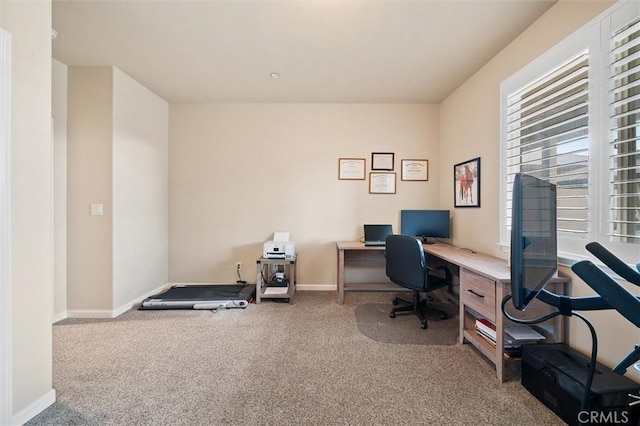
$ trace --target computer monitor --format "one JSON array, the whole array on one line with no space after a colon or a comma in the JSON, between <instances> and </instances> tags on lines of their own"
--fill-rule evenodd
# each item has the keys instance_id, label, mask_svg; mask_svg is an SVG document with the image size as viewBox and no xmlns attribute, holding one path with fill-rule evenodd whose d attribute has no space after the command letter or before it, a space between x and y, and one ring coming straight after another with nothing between
<instances>
[{"instance_id":1,"label":"computer monitor","mask_svg":"<svg viewBox=\"0 0 640 426\"><path fill-rule=\"evenodd\" d=\"M516 309L524 310L543 288L548 281L557 271L557 238L556 185L529 175L519 173L515 175L512 202L512 222L510 255L511 291L513 304Z\"/></svg>"},{"instance_id":2,"label":"computer monitor","mask_svg":"<svg viewBox=\"0 0 640 426\"><path fill-rule=\"evenodd\" d=\"M401 210L401 234L406 235L410 235L422 238L423 242L429 244L433 242L428 240L428 238L450 238L450 210Z\"/></svg>"}]
</instances>

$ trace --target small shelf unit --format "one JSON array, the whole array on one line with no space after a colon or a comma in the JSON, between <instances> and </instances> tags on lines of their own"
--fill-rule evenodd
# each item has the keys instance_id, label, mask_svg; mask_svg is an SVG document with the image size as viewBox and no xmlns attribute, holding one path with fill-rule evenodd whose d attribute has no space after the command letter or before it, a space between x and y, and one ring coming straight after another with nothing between
<instances>
[{"instance_id":1,"label":"small shelf unit","mask_svg":"<svg viewBox=\"0 0 640 426\"><path fill-rule=\"evenodd\" d=\"M257 266L256 289L256 303L260 303L262 299L289 299L289 303L292 304L294 295L296 290L296 268L297 254L290 259L277 259L260 257L256 262ZM274 273L270 270L274 267L280 267L288 283L286 286L269 286L269 277Z\"/></svg>"}]
</instances>

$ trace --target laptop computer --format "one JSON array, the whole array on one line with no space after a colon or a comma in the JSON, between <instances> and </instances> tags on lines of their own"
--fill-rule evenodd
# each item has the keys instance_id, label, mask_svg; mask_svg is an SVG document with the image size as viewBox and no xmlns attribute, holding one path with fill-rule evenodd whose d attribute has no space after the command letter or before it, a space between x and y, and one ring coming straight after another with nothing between
<instances>
[{"instance_id":1,"label":"laptop computer","mask_svg":"<svg viewBox=\"0 0 640 426\"><path fill-rule=\"evenodd\" d=\"M386 243L386 237L394 232L392 230L392 225L388 224L364 224L364 242L365 246L384 246Z\"/></svg>"}]
</instances>

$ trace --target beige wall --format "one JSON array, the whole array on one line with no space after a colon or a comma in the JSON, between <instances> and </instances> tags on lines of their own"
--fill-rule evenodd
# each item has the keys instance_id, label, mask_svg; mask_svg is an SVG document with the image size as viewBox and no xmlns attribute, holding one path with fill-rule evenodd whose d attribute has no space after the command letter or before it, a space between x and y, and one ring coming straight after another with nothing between
<instances>
[{"instance_id":1,"label":"beige wall","mask_svg":"<svg viewBox=\"0 0 640 426\"><path fill-rule=\"evenodd\" d=\"M235 261L243 262L243 279L255 283L255 261L262 253L262 243L271 239L273 231L289 231L299 253L298 280L300 284L336 285L335 241L356 239L362 236L363 223L390 223L398 230L400 209L437 208L440 197L438 179L442 168L439 160L438 107L434 105L404 104L172 104L170 108L169 202L169 281L174 282L236 282ZM424 158L430 160L429 182L402 182L397 176L397 193L393 195L368 194L368 181L342 181L337 178L338 157L365 157L369 173L372 152L394 152L396 173L402 158Z\"/></svg>"},{"instance_id":2,"label":"beige wall","mask_svg":"<svg viewBox=\"0 0 640 426\"><path fill-rule=\"evenodd\" d=\"M117 68L106 66L102 67L69 67L68 126L68 312L72 317L114 316L166 285L168 270L168 229L167 220L168 187L167 162L168 140L168 104ZM103 215L90 215L90 204L103 204Z\"/></svg>"},{"instance_id":3,"label":"beige wall","mask_svg":"<svg viewBox=\"0 0 640 426\"><path fill-rule=\"evenodd\" d=\"M67 223L68 227L67 244L68 263L67 276L67 309L77 316L79 311L112 309L112 264L112 233L113 211L112 196L113 86L113 67L68 67L68 164ZM90 216L91 203L103 204L103 216Z\"/></svg>"},{"instance_id":4,"label":"beige wall","mask_svg":"<svg viewBox=\"0 0 640 426\"><path fill-rule=\"evenodd\" d=\"M499 219L500 199L500 83L506 79L602 12L615 2L588 2L560 1L461 86L441 104L441 163L450 167L459 162L481 156L481 209L454 209L454 244L471 247L486 253L504 257L498 246L500 239ZM453 200L450 194L453 183L453 174L446 170L440 178L441 192L441 208L452 208Z\"/></svg>"},{"instance_id":5,"label":"beige wall","mask_svg":"<svg viewBox=\"0 0 640 426\"><path fill-rule=\"evenodd\" d=\"M441 192L440 207L453 208L449 190L453 185L452 174L448 172L455 163L479 156L482 162L482 207L478 209L454 209L453 239L455 244L503 257L508 256L498 248L500 237L499 221L500 151L500 83L611 6L614 2L584 2L560 1L459 88L441 104L441 154L440 161L443 166L440 177ZM616 363L633 348L639 339L640 333L617 313L613 311L600 312L590 312L586 314L592 320L599 336L599 360L610 366ZM570 322L569 344L584 352L590 351L591 342L588 330L580 320L572 318ZM571 296L581 296L594 294L580 279L572 274L569 268L562 268L562 272L572 275ZM639 374L629 371L628 376L640 381Z\"/></svg>"},{"instance_id":6,"label":"beige wall","mask_svg":"<svg viewBox=\"0 0 640 426\"><path fill-rule=\"evenodd\" d=\"M67 77L67 66L54 59L52 63L52 113L54 124L54 260L54 301L53 318L54 322L65 317L67 308L67 271L66 251L67 215L66 207L67 197Z\"/></svg>"},{"instance_id":7,"label":"beige wall","mask_svg":"<svg viewBox=\"0 0 640 426\"><path fill-rule=\"evenodd\" d=\"M168 103L115 67L113 77L113 253L113 307L117 309L140 301L140 297L167 284L168 277L168 136Z\"/></svg>"},{"instance_id":8,"label":"beige wall","mask_svg":"<svg viewBox=\"0 0 640 426\"><path fill-rule=\"evenodd\" d=\"M0 348L0 350L12 349L13 419L19 422L32 410L38 411L53 402L54 394L52 387L52 341L51 322L53 306L53 213L51 105L51 4L47 1L32 2L3 2L0 26L12 34L12 157L12 331L13 337L12 348Z\"/></svg>"},{"instance_id":9,"label":"beige wall","mask_svg":"<svg viewBox=\"0 0 640 426\"><path fill-rule=\"evenodd\" d=\"M335 240L358 238L364 222L392 222L397 230L399 208L451 208L454 213L454 242L499 255L496 246L499 237L498 220L499 132L499 83L605 8L609 3L585 2L560 2L442 104L440 124L436 105L172 105L170 120L170 188L169 219L171 248L170 281L234 281L234 261L243 261L245 280L254 281L253 268L263 242L271 237L272 230L289 230L299 246L301 283L335 283ZM0 3L0 25L13 34L13 206L12 266L13 272L13 366L13 411L17 416L52 399L51 322L54 301L53 204L51 128L51 7L48 1ZM399 182L397 195L368 195L366 182L337 181L337 157L366 157L369 171L371 151L395 151L397 165L401 158L417 157L430 159L430 182ZM482 156L483 204L482 209L452 209L452 164L477 156ZM600 337L600 358L611 365L636 344L639 332L611 312L591 313ZM79 174L85 182L96 180L100 186L81 199L69 200L69 221L92 229L89 202L104 202L106 220L110 214L111 189L101 181L111 173L109 154L98 165ZM69 242L82 262L81 250L85 250L93 272L77 283L77 290L85 293L91 309L103 307L91 294L104 272L101 263L110 256L110 240L99 237L85 243ZM587 350L586 330L582 324L572 321L571 345ZM93 143L104 136L76 127L76 142ZM102 148L69 155L77 161L91 163ZM88 92L95 103L91 108L103 108L104 96L89 85ZM574 277L573 295L592 293ZM87 123L104 128L104 121L91 114ZM276 190L286 184L286 191Z\"/></svg>"}]
</instances>

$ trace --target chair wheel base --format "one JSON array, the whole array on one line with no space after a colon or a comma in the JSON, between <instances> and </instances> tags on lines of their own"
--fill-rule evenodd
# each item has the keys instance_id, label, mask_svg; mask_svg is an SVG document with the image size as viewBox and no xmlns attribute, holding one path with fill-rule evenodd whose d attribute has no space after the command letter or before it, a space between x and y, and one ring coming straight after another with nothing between
<instances>
[{"instance_id":1,"label":"chair wheel base","mask_svg":"<svg viewBox=\"0 0 640 426\"><path fill-rule=\"evenodd\" d=\"M415 313L420 319L420 327L424 330L428 328L427 316L429 312L437 315L442 320L447 319L448 315L446 311L434 308L426 305L426 300L421 300L419 292L415 292L413 298L413 303L401 298L397 297L392 300L392 303L395 307L390 311L389 316L391 318L395 318L397 313ZM403 306L397 306L401 304Z\"/></svg>"}]
</instances>

